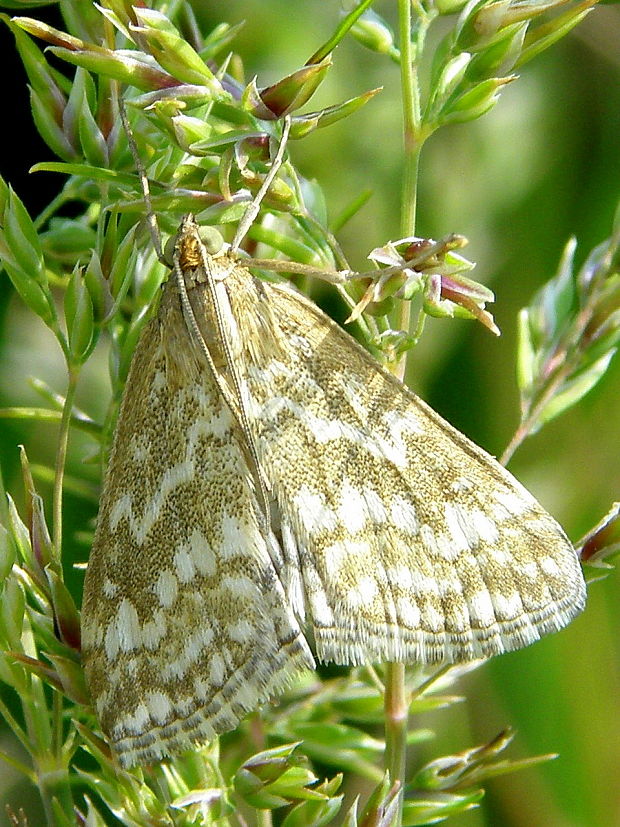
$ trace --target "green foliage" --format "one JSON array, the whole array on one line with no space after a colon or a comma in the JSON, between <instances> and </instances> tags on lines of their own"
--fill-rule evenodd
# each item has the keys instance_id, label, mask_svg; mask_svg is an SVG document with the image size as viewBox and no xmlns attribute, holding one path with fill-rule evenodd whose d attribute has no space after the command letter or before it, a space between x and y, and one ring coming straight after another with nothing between
<instances>
[{"instance_id":1,"label":"green foliage","mask_svg":"<svg viewBox=\"0 0 620 827\"><path fill-rule=\"evenodd\" d=\"M165 272L148 246L140 184L118 116L118 96L125 98L162 230L173 233L182 212L195 212L200 223L227 226L241 220L265 177L286 116L290 116L290 140L301 140L360 111L380 90L364 91L311 112L300 112L332 71L333 51L348 36L402 69L408 147L403 161L405 188L400 239L369 253L377 271L354 273L333 235L344 219L328 221L323 190L287 160L248 233L249 253L294 260L336 284L357 323L357 335L393 366L419 340L426 316L475 318L497 333L486 305L494 299L491 290L465 276L474 265L458 253L465 240L454 233L437 242L414 237L416 174L421 146L447 124L474 120L492 108L518 68L565 34L584 17L592 3L440 2L416 5L417 17L407 27L409 2L400 2L399 36L366 0L353 8L303 65L265 88L244 77L238 57L227 53L238 30L222 22L205 37L186 2L135 8L120 0L101 5L62 3L68 34L32 18L2 18L13 34L29 80L33 121L57 161L35 167L67 176L60 195L45 213L33 221L18 196L0 180L0 259L20 299L51 331L66 361L66 395L35 385L46 407L11 407L0 412L6 418L59 424L51 521L24 454L22 464L26 500L21 510L9 495L0 496L0 678L12 701L0 700L0 713L30 758L28 765L8 754L0 755L40 791L48 824L205 824L270 823L273 809L286 827L329 824L338 817L347 825L431 824L477 807L487 778L531 766L552 756L512 760L498 757L513 739L507 730L488 743L411 768L405 778L390 778L383 765L386 673L366 668L296 687L280 703L217 742L163 765L123 773L113 760L88 703L79 658L79 615L61 563L64 464L70 428L89 434L98 457L105 455L118 400L136 342ZM510 449L581 399L605 374L619 340L618 228L576 269L573 244L569 245L556 275L522 312L518 367L523 419ZM111 340L110 371L113 400L101 425L75 405L76 386L104 330ZM456 668L431 674L410 670L405 688L410 715L452 709L461 699L445 692L464 672ZM583 540L584 557L601 567L617 549L617 508ZM414 725L395 752L433 740L434 732ZM44 42L55 57L76 67L70 79L54 67L30 35ZM364 785L364 796L344 802L350 777ZM77 219L55 215L69 200L80 205ZM416 75L431 57L426 96ZM23 9L45 3L15 0L4 7ZM429 35L437 22L443 35L437 44ZM412 305L418 322L408 323Z\"/></svg>"},{"instance_id":2,"label":"green foliage","mask_svg":"<svg viewBox=\"0 0 620 827\"><path fill-rule=\"evenodd\" d=\"M522 309L519 319L518 383L521 396L521 423L510 449L516 447L525 434L534 432L580 400L601 378L607 370L620 340L620 212L612 236L594 249L578 272L574 272L575 241L571 240L567 245L557 273L534 297L529 307Z\"/></svg>"}]
</instances>

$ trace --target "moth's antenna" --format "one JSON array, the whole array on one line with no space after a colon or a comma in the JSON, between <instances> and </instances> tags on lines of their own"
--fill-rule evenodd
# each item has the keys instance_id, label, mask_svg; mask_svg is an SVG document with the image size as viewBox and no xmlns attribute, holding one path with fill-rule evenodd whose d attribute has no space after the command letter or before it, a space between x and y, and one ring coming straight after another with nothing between
<instances>
[{"instance_id":1,"label":"moth's antenna","mask_svg":"<svg viewBox=\"0 0 620 827\"><path fill-rule=\"evenodd\" d=\"M147 212L146 218L153 245L159 261L166 266L170 266L166 262L162 252L161 239L151 200L150 189L144 165L141 160L135 140L128 119L123 98L119 95L119 110L121 119L128 141L130 149L139 177Z\"/></svg>"},{"instance_id":2,"label":"moth's antenna","mask_svg":"<svg viewBox=\"0 0 620 827\"><path fill-rule=\"evenodd\" d=\"M283 161L291 124L291 118L287 115L284 120L282 133L277 152L270 169L263 182L258 192L239 223L230 248L231 253L235 253L239 247L242 241L255 219L259 211L261 203L270 186L277 174L281 166Z\"/></svg>"}]
</instances>

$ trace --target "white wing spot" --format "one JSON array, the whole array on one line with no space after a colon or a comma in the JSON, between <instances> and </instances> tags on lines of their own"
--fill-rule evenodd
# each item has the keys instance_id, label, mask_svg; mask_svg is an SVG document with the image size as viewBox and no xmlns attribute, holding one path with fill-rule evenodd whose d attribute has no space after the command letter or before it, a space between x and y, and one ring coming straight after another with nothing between
<instances>
[{"instance_id":1,"label":"white wing spot","mask_svg":"<svg viewBox=\"0 0 620 827\"><path fill-rule=\"evenodd\" d=\"M367 505L362 493L349 482L346 478L343 482L340 497L340 505L338 506L337 513L338 518L346 530L350 534L355 534L363 529L367 520Z\"/></svg>"},{"instance_id":2,"label":"white wing spot","mask_svg":"<svg viewBox=\"0 0 620 827\"><path fill-rule=\"evenodd\" d=\"M225 513L221 521L222 541L218 549L218 553L224 561L232 557L245 556L251 553L252 546L254 545L253 536L249 528L245 526L238 518Z\"/></svg>"},{"instance_id":3,"label":"white wing spot","mask_svg":"<svg viewBox=\"0 0 620 827\"><path fill-rule=\"evenodd\" d=\"M225 676L225 665L221 656L217 652L210 658L209 665L209 679L212 685L216 687L220 687L223 684Z\"/></svg>"},{"instance_id":4,"label":"white wing spot","mask_svg":"<svg viewBox=\"0 0 620 827\"><path fill-rule=\"evenodd\" d=\"M430 628L431 631L436 633L444 631L444 616L431 605L429 604L424 606L422 614L422 625Z\"/></svg>"},{"instance_id":5,"label":"white wing spot","mask_svg":"<svg viewBox=\"0 0 620 827\"><path fill-rule=\"evenodd\" d=\"M118 585L114 583L107 577L105 577L103 583L103 591L106 596L110 598L114 598L118 592Z\"/></svg>"},{"instance_id":6,"label":"white wing spot","mask_svg":"<svg viewBox=\"0 0 620 827\"><path fill-rule=\"evenodd\" d=\"M128 652L139 647L142 641L141 635L140 624L137 611L133 604L125 597L120 604L115 622L117 630L120 651Z\"/></svg>"},{"instance_id":7,"label":"white wing spot","mask_svg":"<svg viewBox=\"0 0 620 827\"><path fill-rule=\"evenodd\" d=\"M175 553L173 558L178 578L182 583L187 584L195 577L196 573L194 562L186 546L184 546Z\"/></svg>"},{"instance_id":8,"label":"white wing spot","mask_svg":"<svg viewBox=\"0 0 620 827\"><path fill-rule=\"evenodd\" d=\"M190 445L194 445L200 437L205 436L209 438L214 437L221 440L229 433L232 423L231 413L226 406L221 406L214 412L214 403L212 394L206 392L202 385L195 385L192 389L192 395L201 411L209 411L209 416L201 416L189 429L188 434Z\"/></svg>"},{"instance_id":9,"label":"white wing spot","mask_svg":"<svg viewBox=\"0 0 620 827\"><path fill-rule=\"evenodd\" d=\"M473 530L471 517L468 513L464 512L463 508L456 504L447 501L444 507L446 524L453 544L456 552L461 552L475 548L478 543L478 534Z\"/></svg>"},{"instance_id":10,"label":"white wing spot","mask_svg":"<svg viewBox=\"0 0 620 827\"><path fill-rule=\"evenodd\" d=\"M177 699L175 705L176 710L181 717L186 718L194 711L196 705L195 698L190 697L190 698Z\"/></svg>"},{"instance_id":11,"label":"white wing spot","mask_svg":"<svg viewBox=\"0 0 620 827\"><path fill-rule=\"evenodd\" d=\"M417 570L410 570L409 575L411 579L412 587L415 594L426 595L439 595L439 589L437 579L431 576L426 575Z\"/></svg>"},{"instance_id":12,"label":"white wing spot","mask_svg":"<svg viewBox=\"0 0 620 827\"><path fill-rule=\"evenodd\" d=\"M148 437L142 433L136 433L132 435L129 447L129 452L133 461L137 465L141 465L148 460L150 453L150 443Z\"/></svg>"},{"instance_id":13,"label":"white wing spot","mask_svg":"<svg viewBox=\"0 0 620 827\"><path fill-rule=\"evenodd\" d=\"M394 496L391 503L390 512L391 520L396 527L403 532L411 536L416 536L420 529L417 517L415 506L401 496Z\"/></svg>"},{"instance_id":14,"label":"white wing spot","mask_svg":"<svg viewBox=\"0 0 620 827\"><path fill-rule=\"evenodd\" d=\"M157 370L153 375L150 381L150 386L152 391L158 392L162 390L167 384L167 378L165 373L161 370Z\"/></svg>"},{"instance_id":15,"label":"white wing spot","mask_svg":"<svg viewBox=\"0 0 620 827\"><path fill-rule=\"evenodd\" d=\"M107 657L110 661L114 660L117 656L120 648L120 643L116 623L112 620L105 631L104 644Z\"/></svg>"},{"instance_id":16,"label":"white wing spot","mask_svg":"<svg viewBox=\"0 0 620 827\"><path fill-rule=\"evenodd\" d=\"M250 600L254 603L260 599L261 595L260 591L255 583L248 577L243 575L233 576L228 575L221 580L221 588L228 590L236 597L246 600Z\"/></svg>"},{"instance_id":17,"label":"white wing spot","mask_svg":"<svg viewBox=\"0 0 620 827\"><path fill-rule=\"evenodd\" d=\"M502 620L511 620L523 616L525 613L521 598L518 592L515 591L508 595L496 593L492 594L492 600L495 607L496 617Z\"/></svg>"},{"instance_id":18,"label":"white wing spot","mask_svg":"<svg viewBox=\"0 0 620 827\"><path fill-rule=\"evenodd\" d=\"M387 511L384 503L378 492L371 488L365 487L363 490L363 494L368 512L371 519L374 524L382 524L386 522L387 518Z\"/></svg>"},{"instance_id":19,"label":"white wing spot","mask_svg":"<svg viewBox=\"0 0 620 827\"><path fill-rule=\"evenodd\" d=\"M540 567L544 573L550 576L559 576L561 572L560 568L557 563L556 560L548 556L544 556L539 562Z\"/></svg>"},{"instance_id":20,"label":"white wing spot","mask_svg":"<svg viewBox=\"0 0 620 827\"><path fill-rule=\"evenodd\" d=\"M389 410L382 415L381 420L385 424L391 435L395 444L403 444L402 435L404 433L424 435L425 431L424 427L413 410L408 409L404 411L400 410Z\"/></svg>"},{"instance_id":21,"label":"white wing spot","mask_svg":"<svg viewBox=\"0 0 620 827\"><path fill-rule=\"evenodd\" d=\"M421 615L419 607L412 602L408 597L399 597L396 602L397 614L400 622L401 622L409 629L416 629L420 627Z\"/></svg>"},{"instance_id":22,"label":"white wing spot","mask_svg":"<svg viewBox=\"0 0 620 827\"><path fill-rule=\"evenodd\" d=\"M294 500L294 504L305 531L310 535L324 530L329 531L335 530L340 523L336 512L325 504L325 499L322 494L304 485L299 488Z\"/></svg>"},{"instance_id":23,"label":"white wing spot","mask_svg":"<svg viewBox=\"0 0 620 827\"><path fill-rule=\"evenodd\" d=\"M358 608L367 605L375 599L378 589L376 581L370 577L361 577L355 587L350 590L347 596L347 602L350 608Z\"/></svg>"},{"instance_id":24,"label":"white wing spot","mask_svg":"<svg viewBox=\"0 0 620 827\"><path fill-rule=\"evenodd\" d=\"M371 435L365 428L351 425L338 419L329 419L318 416L302 404L285 396L272 396L263 404L253 401L250 412L258 419L272 423L277 419L280 412L286 411L292 414L313 436L318 443L323 444L337 440L342 440L360 446L372 456L382 460L388 460L399 468L404 468L408 465L407 454L407 445L403 438L403 432L421 432L421 426L416 417L408 413L396 412L392 415L388 414L384 418L390 433L390 439L384 438L376 434Z\"/></svg>"},{"instance_id":25,"label":"white wing spot","mask_svg":"<svg viewBox=\"0 0 620 827\"><path fill-rule=\"evenodd\" d=\"M133 714L124 716L120 723L114 727L114 732L119 739L125 735L127 731L139 734L144 732L149 722L149 712L145 703L141 703L134 709Z\"/></svg>"},{"instance_id":26,"label":"white wing spot","mask_svg":"<svg viewBox=\"0 0 620 827\"><path fill-rule=\"evenodd\" d=\"M413 584L412 574L409 568L403 565L388 568L386 571L386 575L392 587L395 587L406 591L411 589Z\"/></svg>"},{"instance_id":27,"label":"white wing spot","mask_svg":"<svg viewBox=\"0 0 620 827\"><path fill-rule=\"evenodd\" d=\"M497 523L490 517L481 510L474 510L472 513L473 526L481 540L488 544L492 545L498 541L499 537L499 533Z\"/></svg>"},{"instance_id":28,"label":"white wing spot","mask_svg":"<svg viewBox=\"0 0 620 827\"><path fill-rule=\"evenodd\" d=\"M512 490L508 489L495 491L494 496L495 500L499 503L513 516L519 516L531 510L534 503L535 502L530 494L525 489L521 488L520 490Z\"/></svg>"},{"instance_id":29,"label":"white wing spot","mask_svg":"<svg viewBox=\"0 0 620 827\"><path fill-rule=\"evenodd\" d=\"M212 645L214 637L213 630L206 625L202 625L199 629L189 636L185 643L182 651L179 655L176 660L168 664L162 673L165 680L179 680L187 674L189 668L200 659L208 648Z\"/></svg>"},{"instance_id":30,"label":"white wing spot","mask_svg":"<svg viewBox=\"0 0 620 827\"><path fill-rule=\"evenodd\" d=\"M203 626L188 638L185 644L183 652L183 659L188 665L193 663L199 659L206 648L212 644L214 636L213 630L207 626Z\"/></svg>"},{"instance_id":31,"label":"white wing spot","mask_svg":"<svg viewBox=\"0 0 620 827\"><path fill-rule=\"evenodd\" d=\"M193 562L199 573L203 576L213 576L216 572L216 562L215 555L208 541L198 529L194 529L189 540L188 551Z\"/></svg>"},{"instance_id":32,"label":"white wing spot","mask_svg":"<svg viewBox=\"0 0 620 827\"><path fill-rule=\"evenodd\" d=\"M467 510L457 503L447 502L445 506L445 519L453 542L458 552L476 548L482 542L492 545L497 542L499 535L496 523L482 511L478 509Z\"/></svg>"},{"instance_id":33,"label":"white wing spot","mask_svg":"<svg viewBox=\"0 0 620 827\"><path fill-rule=\"evenodd\" d=\"M194 692L197 698L201 700L205 700L209 696L211 687L209 682L201 677L196 677L193 682Z\"/></svg>"},{"instance_id":34,"label":"white wing spot","mask_svg":"<svg viewBox=\"0 0 620 827\"><path fill-rule=\"evenodd\" d=\"M154 650L158 647L167 631L166 615L160 610L156 610L153 615L152 619L144 624L142 630L142 638L144 646L148 649Z\"/></svg>"},{"instance_id":35,"label":"white wing spot","mask_svg":"<svg viewBox=\"0 0 620 827\"><path fill-rule=\"evenodd\" d=\"M488 590L482 590L468 596L468 603L470 611L470 615L477 620L479 625L483 628L490 628L495 622L495 610Z\"/></svg>"},{"instance_id":36,"label":"white wing spot","mask_svg":"<svg viewBox=\"0 0 620 827\"><path fill-rule=\"evenodd\" d=\"M538 565L534 562L530 562L522 565L518 567L519 572L525 576L531 579L538 579Z\"/></svg>"},{"instance_id":37,"label":"white wing spot","mask_svg":"<svg viewBox=\"0 0 620 827\"><path fill-rule=\"evenodd\" d=\"M159 575L153 589L162 607L169 608L173 605L177 598L178 592L178 581L173 571L169 569L164 569Z\"/></svg>"},{"instance_id":38,"label":"white wing spot","mask_svg":"<svg viewBox=\"0 0 620 827\"><path fill-rule=\"evenodd\" d=\"M436 536L434 530L430 525L425 524L420 527L420 536L422 543L428 552L429 552L434 556L436 556L438 546Z\"/></svg>"},{"instance_id":39,"label":"white wing spot","mask_svg":"<svg viewBox=\"0 0 620 827\"><path fill-rule=\"evenodd\" d=\"M151 718L160 724L164 723L169 717L172 710L171 704L169 699L163 692L151 692L146 695L146 702Z\"/></svg>"},{"instance_id":40,"label":"white wing spot","mask_svg":"<svg viewBox=\"0 0 620 827\"><path fill-rule=\"evenodd\" d=\"M231 639L241 643L246 643L255 639L256 635L255 629L250 622L244 619L241 619L233 623L227 625L227 631L228 635Z\"/></svg>"},{"instance_id":41,"label":"white wing spot","mask_svg":"<svg viewBox=\"0 0 620 827\"><path fill-rule=\"evenodd\" d=\"M292 347L302 352L307 358L311 358L314 353L314 348L307 338L298 334L294 334L289 337L289 342Z\"/></svg>"},{"instance_id":42,"label":"white wing spot","mask_svg":"<svg viewBox=\"0 0 620 827\"><path fill-rule=\"evenodd\" d=\"M457 477L454 481L450 486L450 491L456 495L465 493L473 489L473 483L468 479L464 477Z\"/></svg>"},{"instance_id":43,"label":"white wing spot","mask_svg":"<svg viewBox=\"0 0 620 827\"><path fill-rule=\"evenodd\" d=\"M338 572L344 561L349 561L353 558L367 556L370 552L371 548L369 542L364 540L358 541L349 540L345 541L338 541L324 548L323 553L331 569Z\"/></svg>"},{"instance_id":44,"label":"white wing spot","mask_svg":"<svg viewBox=\"0 0 620 827\"><path fill-rule=\"evenodd\" d=\"M115 533L119 523L123 518L127 519L130 530L138 545L143 545L151 529L160 517L162 509L171 492L179 486L192 481L195 475L195 468L193 458L194 445L189 443L187 453L191 458L168 468L162 477L160 487L151 499L145 505L143 517L139 519L134 513L131 497L127 494L123 495L112 507L110 511L109 523L111 532Z\"/></svg>"},{"instance_id":45,"label":"white wing spot","mask_svg":"<svg viewBox=\"0 0 620 827\"><path fill-rule=\"evenodd\" d=\"M313 591L309 595L309 601L311 608L311 614L314 622L320 626L331 626L334 622L333 612L328 603L326 593L322 590Z\"/></svg>"}]
</instances>

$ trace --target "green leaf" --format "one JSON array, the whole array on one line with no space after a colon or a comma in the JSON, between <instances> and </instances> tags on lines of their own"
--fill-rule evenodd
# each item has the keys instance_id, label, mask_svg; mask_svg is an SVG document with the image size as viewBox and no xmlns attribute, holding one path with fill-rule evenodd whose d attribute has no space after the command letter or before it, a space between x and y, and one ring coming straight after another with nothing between
<instances>
[{"instance_id":1,"label":"green leaf","mask_svg":"<svg viewBox=\"0 0 620 827\"><path fill-rule=\"evenodd\" d=\"M22 299L31 310L42 319L47 326L52 327L54 320L54 316L51 306L51 300L47 292L35 281L30 276L14 266L5 259L1 262L13 285Z\"/></svg>"},{"instance_id":2,"label":"green leaf","mask_svg":"<svg viewBox=\"0 0 620 827\"><path fill-rule=\"evenodd\" d=\"M571 238L565 246L556 274L538 292L534 297L530 306L530 318L535 326L536 337L534 342L537 347L544 343L546 347L555 342L571 318L575 307L576 295L575 277L573 273L574 259L577 243L575 238Z\"/></svg>"},{"instance_id":3,"label":"green leaf","mask_svg":"<svg viewBox=\"0 0 620 827\"><path fill-rule=\"evenodd\" d=\"M144 91L151 91L176 85L174 79L162 70L146 63L124 52L120 53L98 48L86 49L75 51L62 47L50 46L48 50L59 58L74 65L136 87Z\"/></svg>"},{"instance_id":4,"label":"green leaf","mask_svg":"<svg viewBox=\"0 0 620 827\"><path fill-rule=\"evenodd\" d=\"M313 827L321 827L332 824L333 820L340 810L344 796L340 795L326 800L311 800L305 801L293 807L284 819L282 823L282 827L308 827L309 824Z\"/></svg>"},{"instance_id":5,"label":"green leaf","mask_svg":"<svg viewBox=\"0 0 620 827\"><path fill-rule=\"evenodd\" d=\"M372 9L368 9L356 20L351 29L351 35L363 46L379 54L388 54L398 59L399 53L395 46L395 40L393 31L386 21Z\"/></svg>"},{"instance_id":6,"label":"green leaf","mask_svg":"<svg viewBox=\"0 0 620 827\"><path fill-rule=\"evenodd\" d=\"M374 0L360 0L340 21L334 32L326 42L319 47L307 62L308 64L313 63L317 63L321 61L332 52L358 20L372 4Z\"/></svg>"},{"instance_id":7,"label":"green leaf","mask_svg":"<svg viewBox=\"0 0 620 827\"><path fill-rule=\"evenodd\" d=\"M439 792L421 793L414 797L406 798L403 807L402 827L415 827L419 825L435 824L445 820L452 816L466 811L478 806L484 795L484 791L480 789L470 791L462 791L454 793Z\"/></svg>"},{"instance_id":8,"label":"green leaf","mask_svg":"<svg viewBox=\"0 0 620 827\"><path fill-rule=\"evenodd\" d=\"M75 362L79 364L87 358L94 343L94 319L93 304L80 271L76 269L71 276L65 295L65 314L70 352Z\"/></svg>"},{"instance_id":9,"label":"green leaf","mask_svg":"<svg viewBox=\"0 0 620 827\"><path fill-rule=\"evenodd\" d=\"M16 560L16 551L14 543L8 528L3 524L4 520L0 520L0 584L4 581L9 574ZM5 495L4 490L1 490L0 495L2 497L4 506Z\"/></svg>"},{"instance_id":10,"label":"green leaf","mask_svg":"<svg viewBox=\"0 0 620 827\"><path fill-rule=\"evenodd\" d=\"M539 427L547 423L577 403L594 387L606 372L616 351L612 349L597 360L586 369L582 370L564 383L561 390L544 406L539 415L537 421Z\"/></svg>"},{"instance_id":11,"label":"green leaf","mask_svg":"<svg viewBox=\"0 0 620 827\"><path fill-rule=\"evenodd\" d=\"M477 118L484 114L498 102L502 87L515 80L516 76L509 76L501 78L492 78L482 81L447 104L443 109L438 119L443 124L463 122Z\"/></svg>"},{"instance_id":12,"label":"green leaf","mask_svg":"<svg viewBox=\"0 0 620 827\"><path fill-rule=\"evenodd\" d=\"M22 520L11 496L7 494L9 527L10 531L21 560L27 563L31 560L32 552L29 533L27 528Z\"/></svg>"},{"instance_id":13,"label":"green leaf","mask_svg":"<svg viewBox=\"0 0 620 827\"><path fill-rule=\"evenodd\" d=\"M10 186L9 188L8 199L2 221L2 228L5 241L10 251L13 261L22 271L38 282L43 288L47 288L47 278L38 234L30 217L22 202Z\"/></svg>"},{"instance_id":14,"label":"green leaf","mask_svg":"<svg viewBox=\"0 0 620 827\"><path fill-rule=\"evenodd\" d=\"M223 91L220 83L202 59L187 42L164 14L154 9L135 7L134 12L139 25L132 27L143 39L146 46L157 61L170 75L185 83L208 86L214 94L222 95Z\"/></svg>"},{"instance_id":15,"label":"green leaf","mask_svg":"<svg viewBox=\"0 0 620 827\"><path fill-rule=\"evenodd\" d=\"M23 588L16 577L9 577L4 583L0 605L0 635L7 643L9 649L19 653L23 648L22 641L23 622L26 604Z\"/></svg>"},{"instance_id":16,"label":"green leaf","mask_svg":"<svg viewBox=\"0 0 620 827\"><path fill-rule=\"evenodd\" d=\"M73 264L77 258L88 253L96 246L97 240L96 231L85 223L83 219L72 219L55 217L49 221L49 229L41 235L41 242L46 255L53 259Z\"/></svg>"},{"instance_id":17,"label":"green leaf","mask_svg":"<svg viewBox=\"0 0 620 827\"><path fill-rule=\"evenodd\" d=\"M358 110L378 93L382 91L382 87L372 90L338 104L325 108L319 111L293 117L290 132L290 139L298 139L304 137L314 130L328 126L347 117Z\"/></svg>"},{"instance_id":18,"label":"green leaf","mask_svg":"<svg viewBox=\"0 0 620 827\"><path fill-rule=\"evenodd\" d=\"M530 327L529 310L523 307L518 314L518 339L517 362L517 381L520 392L525 395L529 393L533 387L536 376L536 355L532 339Z\"/></svg>"},{"instance_id":19,"label":"green leaf","mask_svg":"<svg viewBox=\"0 0 620 827\"><path fill-rule=\"evenodd\" d=\"M35 89L30 89L30 96L31 109L35 125L42 138L54 154L68 161L76 157L77 152L68 139L63 129L58 123L54 113L50 111L45 102Z\"/></svg>"},{"instance_id":20,"label":"green leaf","mask_svg":"<svg viewBox=\"0 0 620 827\"><path fill-rule=\"evenodd\" d=\"M137 191L139 186L139 180L136 174L124 173L113 170L82 163L43 162L35 164L31 169L30 172L55 172L82 177L88 180L101 181L105 183L112 183L122 186L127 186Z\"/></svg>"},{"instance_id":21,"label":"green leaf","mask_svg":"<svg viewBox=\"0 0 620 827\"><path fill-rule=\"evenodd\" d=\"M519 68L541 53L567 34L588 15L597 0L584 0L571 8L564 14L556 17L548 23L537 26L529 31L520 55L515 63L515 68Z\"/></svg>"}]
</instances>

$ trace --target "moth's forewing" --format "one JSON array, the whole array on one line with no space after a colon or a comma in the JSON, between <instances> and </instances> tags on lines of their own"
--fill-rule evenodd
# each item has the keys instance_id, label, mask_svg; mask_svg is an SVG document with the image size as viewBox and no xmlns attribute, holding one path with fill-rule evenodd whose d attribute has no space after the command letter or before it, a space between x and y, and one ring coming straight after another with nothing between
<instances>
[{"instance_id":1,"label":"moth's forewing","mask_svg":"<svg viewBox=\"0 0 620 827\"><path fill-rule=\"evenodd\" d=\"M83 651L89 688L101 725L124 765L142 764L191 747L195 740L207 740L234 727L241 717L282 690L301 669L313 666L313 660L292 613L278 575L279 551L272 537L263 536L253 480L236 425L188 335L178 301L177 288L171 280L164 290L158 312L142 333L127 380L100 506L96 536L86 575L83 608Z\"/></svg>"}]
</instances>

